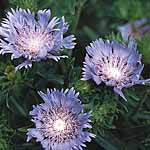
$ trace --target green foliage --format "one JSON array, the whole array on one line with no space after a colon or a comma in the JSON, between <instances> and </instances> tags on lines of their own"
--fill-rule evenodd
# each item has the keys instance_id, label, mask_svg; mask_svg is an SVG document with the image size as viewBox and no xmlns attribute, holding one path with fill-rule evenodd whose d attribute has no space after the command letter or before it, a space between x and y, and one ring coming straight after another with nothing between
<instances>
[{"instance_id":1,"label":"green foliage","mask_svg":"<svg viewBox=\"0 0 150 150\"><path fill-rule=\"evenodd\" d=\"M105 39L109 39L110 41L114 40L113 41L115 40L121 43L123 42L123 40L121 34L122 33L119 33L115 35L115 33L113 32L105 37L107 38Z\"/></svg>"},{"instance_id":2,"label":"green foliage","mask_svg":"<svg viewBox=\"0 0 150 150\"><path fill-rule=\"evenodd\" d=\"M10 5L11 3L12 7L17 7L15 6L26 9L30 9L32 11L37 11L38 7L37 9L37 0L10 0Z\"/></svg>"},{"instance_id":3,"label":"green foliage","mask_svg":"<svg viewBox=\"0 0 150 150\"><path fill-rule=\"evenodd\" d=\"M121 17L127 20L130 19L128 18L135 20L133 19L138 19L142 17L144 15L142 14L143 8L141 4L141 0L131 1L127 0L125 3L123 0L119 0L117 1L116 2L116 7L117 11L116 11L119 17Z\"/></svg>"},{"instance_id":4,"label":"green foliage","mask_svg":"<svg viewBox=\"0 0 150 150\"><path fill-rule=\"evenodd\" d=\"M5 112L1 110L0 113L1 111L0 120L0 149L3 150L10 150L12 148L10 139L10 135L13 134L13 130L10 128L9 128L7 123L8 123L6 112Z\"/></svg>"},{"instance_id":5,"label":"green foliage","mask_svg":"<svg viewBox=\"0 0 150 150\"><path fill-rule=\"evenodd\" d=\"M93 107L93 120L96 124L98 127L103 128L115 128L115 126L113 124L114 119L117 118L117 111L118 111L116 102L113 99L112 101L110 100L108 101L107 101L100 105L101 104L95 105Z\"/></svg>"},{"instance_id":6,"label":"green foliage","mask_svg":"<svg viewBox=\"0 0 150 150\"><path fill-rule=\"evenodd\" d=\"M69 13L71 15L75 15L75 8L77 1L75 0L69 0L71 1L63 0L65 1L58 0L57 2L52 0L42 0L44 1L39 1L38 6L42 8L40 9L49 8L52 6L53 6L52 9L55 13L55 15L62 15L60 16L65 15L67 14L67 16L69 15L66 13ZM62 9L59 8L61 7Z\"/></svg>"},{"instance_id":7,"label":"green foliage","mask_svg":"<svg viewBox=\"0 0 150 150\"><path fill-rule=\"evenodd\" d=\"M147 34L146 36L138 40L138 48L139 50L143 56L143 58L144 62L150 64L150 54L149 56L150 52L150 35Z\"/></svg>"}]
</instances>

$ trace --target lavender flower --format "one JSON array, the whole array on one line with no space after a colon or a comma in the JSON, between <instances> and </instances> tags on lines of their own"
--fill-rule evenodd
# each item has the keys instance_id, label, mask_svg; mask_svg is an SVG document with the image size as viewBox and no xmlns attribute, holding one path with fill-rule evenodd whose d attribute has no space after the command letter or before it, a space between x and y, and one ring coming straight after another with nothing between
<instances>
[{"instance_id":1,"label":"lavender flower","mask_svg":"<svg viewBox=\"0 0 150 150\"><path fill-rule=\"evenodd\" d=\"M139 80L139 78L144 66L141 62L141 56L136 50L136 43L132 40L129 41L128 46L124 44L119 44L118 42L114 41L110 42L109 40L105 41L101 39L99 39L92 43L88 46L86 48L87 53L85 59L83 71L83 76L82 80L86 80L93 79L96 83L98 85L102 82L103 82L108 86L112 86L114 87L114 91L126 100L122 92L122 89L130 87L136 84L141 84L150 83L150 79L144 80Z\"/></svg>"},{"instance_id":2,"label":"lavender flower","mask_svg":"<svg viewBox=\"0 0 150 150\"><path fill-rule=\"evenodd\" d=\"M37 127L28 129L28 133L27 134L28 136L27 141L28 141L32 138L37 138L36 142L41 142L42 146L45 150L82 150L82 146L86 147L87 146L83 143L87 141L89 142L91 141L91 137L95 137L95 135L86 131L84 131L84 128L92 128L90 124L89 125L91 113L83 113L83 109L78 98L79 93L75 93L74 89L72 88L73 89L68 89L64 91L62 90L60 91L55 89L50 91L48 89L46 94L42 93L44 92L39 92L39 94L43 99L45 103L35 106L33 106L33 110L29 113L32 117L32 122L34 122L36 126Z\"/></svg>"},{"instance_id":3,"label":"lavender flower","mask_svg":"<svg viewBox=\"0 0 150 150\"><path fill-rule=\"evenodd\" d=\"M0 48L1 46L0 54L11 53L12 59L21 58L19 57L24 57L25 60L26 61L16 67L16 70L20 69L23 67L27 68L32 66L32 61L38 61L43 60L48 58L53 59L57 61L58 60L62 57L63 58L67 56L59 56L57 55L62 48L71 49L73 49L75 44L73 41L75 39L74 35L71 35L64 38L64 33L66 33L68 29L68 25L65 21L63 16L61 19L55 17L50 20L51 15L51 11L49 10L39 10L37 14L37 20L35 14L29 10L25 10L20 8L15 10L13 8L10 13L9 11L7 14L7 18L3 20L0 29L0 36L4 37L0 40Z\"/></svg>"},{"instance_id":4,"label":"lavender flower","mask_svg":"<svg viewBox=\"0 0 150 150\"><path fill-rule=\"evenodd\" d=\"M132 38L136 39L146 35L148 33L150 33L150 26L148 21L150 21L146 18L144 17L140 19L133 22L129 22L123 25L118 27L118 31L120 31L122 35L124 41L128 41L129 36L130 37L134 37Z\"/></svg>"}]
</instances>

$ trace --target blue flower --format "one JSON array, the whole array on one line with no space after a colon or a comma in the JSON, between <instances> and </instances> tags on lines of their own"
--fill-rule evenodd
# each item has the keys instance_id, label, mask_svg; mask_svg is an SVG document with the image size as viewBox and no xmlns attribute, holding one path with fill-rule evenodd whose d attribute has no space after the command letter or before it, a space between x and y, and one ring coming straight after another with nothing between
<instances>
[{"instance_id":1,"label":"blue flower","mask_svg":"<svg viewBox=\"0 0 150 150\"><path fill-rule=\"evenodd\" d=\"M140 38L138 37L144 36L148 31L149 33L150 27L148 24L148 19L144 17L138 20L135 20L137 21L131 23L131 22L125 24L118 27L118 31L120 31L123 39L126 43L128 41L129 37L131 37L135 39Z\"/></svg>"},{"instance_id":2,"label":"blue flower","mask_svg":"<svg viewBox=\"0 0 150 150\"><path fill-rule=\"evenodd\" d=\"M37 16L32 12L29 11L31 10L25 10L20 8L15 10L13 8L10 13L9 11L7 14L7 18L3 20L0 29L0 34L2 37L0 40L0 48L1 46L0 54L11 53L11 58L14 59L22 57L24 57L25 61L21 64L16 67L16 70L20 69L23 67L27 68L32 66L32 62L34 61L38 61L48 59L48 58L53 59L57 61L58 60L62 57L63 58L67 56L58 56L59 52L64 48L69 49L73 49L75 45L74 41L75 39L74 35L69 35L71 36L64 37L64 33L66 33L68 29L68 25L65 21L63 16L61 19L55 17L50 20L51 15L51 11L49 10L40 10L37 12Z\"/></svg>"},{"instance_id":3,"label":"blue flower","mask_svg":"<svg viewBox=\"0 0 150 150\"><path fill-rule=\"evenodd\" d=\"M74 92L76 91L72 87L71 89L63 90L60 91L55 89L54 90L50 90L48 89L46 94L42 92L39 92L39 94L45 102L41 104L36 106L33 106L33 110L30 113L32 120L30 121L34 122L34 123L36 127L28 129L28 133L27 134L28 136L27 141L28 141L32 138L36 138L36 142L41 142L42 146L45 150L82 150L82 146L86 148L85 142L90 142L92 137L93 137L94 139L95 135L86 131L83 130L86 128L92 128L90 124L88 124L92 121L90 121L91 112L87 113L83 113L83 108L78 97L79 94Z\"/></svg>"},{"instance_id":4,"label":"blue flower","mask_svg":"<svg viewBox=\"0 0 150 150\"><path fill-rule=\"evenodd\" d=\"M104 82L107 86L111 86L114 87L114 91L126 100L122 92L122 89L130 87L136 84L141 84L150 83L150 79L145 80L141 80L139 79L144 66L141 62L141 56L136 50L136 43L132 40L129 41L128 46L127 45L123 43L121 44L115 41L110 42L109 40L103 41L105 40L99 39L94 42L89 45L91 46L87 46L86 49L87 53L85 59L83 71L83 76L82 80L87 80L91 79L95 81L98 86L101 82Z\"/></svg>"}]
</instances>

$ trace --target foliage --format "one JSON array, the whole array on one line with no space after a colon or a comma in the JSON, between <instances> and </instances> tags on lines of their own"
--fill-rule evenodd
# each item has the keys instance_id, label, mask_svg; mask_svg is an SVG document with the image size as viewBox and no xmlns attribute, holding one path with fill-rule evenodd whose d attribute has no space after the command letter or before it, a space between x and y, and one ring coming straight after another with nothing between
<instances>
[{"instance_id":1,"label":"foliage","mask_svg":"<svg viewBox=\"0 0 150 150\"><path fill-rule=\"evenodd\" d=\"M7 117L6 113L7 115L7 113L2 110L1 109L0 122L0 129L1 127L0 134L0 149L3 150L8 150L12 148L11 144L10 135L13 134L14 130L13 132L13 129L9 128L8 124L6 123L8 123L6 119Z\"/></svg>"},{"instance_id":2,"label":"foliage","mask_svg":"<svg viewBox=\"0 0 150 150\"><path fill-rule=\"evenodd\" d=\"M37 1L35 0L20 0L22 1L18 0L10 0L10 4L12 7L16 7L16 6L27 9L27 8L32 11L37 11Z\"/></svg>"},{"instance_id":3,"label":"foliage","mask_svg":"<svg viewBox=\"0 0 150 150\"><path fill-rule=\"evenodd\" d=\"M150 55L149 57L150 51L150 36L148 35L146 35L146 36L138 40L139 49L141 53L142 53L144 58L144 62L148 63L149 65L150 63Z\"/></svg>"}]
</instances>

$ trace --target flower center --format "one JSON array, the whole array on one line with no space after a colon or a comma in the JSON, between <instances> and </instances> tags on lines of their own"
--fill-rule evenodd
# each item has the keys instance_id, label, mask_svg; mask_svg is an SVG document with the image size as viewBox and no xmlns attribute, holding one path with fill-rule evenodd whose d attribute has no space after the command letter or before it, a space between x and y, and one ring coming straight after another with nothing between
<instances>
[{"instance_id":1,"label":"flower center","mask_svg":"<svg viewBox=\"0 0 150 150\"><path fill-rule=\"evenodd\" d=\"M62 131L66 128L66 124L65 121L61 120L63 119L59 119L55 121L53 127L54 125L54 129L57 131Z\"/></svg>"},{"instance_id":2,"label":"flower center","mask_svg":"<svg viewBox=\"0 0 150 150\"><path fill-rule=\"evenodd\" d=\"M43 43L43 42L38 39L40 38L35 38L37 37L29 39L28 45L28 49L29 49L31 53L37 53Z\"/></svg>"},{"instance_id":3,"label":"flower center","mask_svg":"<svg viewBox=\"0 0 150 150\"><path fill-rule=\"evenodd\" d=\"M99 61L96 65L97 74L100 76L101 80L105 82L106 81L111 81L109 80L116 81L118 85L120 83L122 82L125 82L129 80L130 76L132 70L129 70L127 64L126 60L123 60L119 57L113 56L113 55L109 57L104 57L100 60Z\"/></svg>"},{"instance_id":4,"label":"flower center","mask_svg":"<svg viewBox=\"0 0 150 150\"><path fill-rule=\"evenodd\" d=\"M61 143L68 139L71 139L78 134L78 132L80 125L76 115L72 113L69 109L61 107L60 108L56 108L52 110L50 110L44 113L41 121L42 123L42 128L43 134L46 138L50 138L52 141L52 143Z\"/></svg>"},{"instance_id":5,"label":"flower center","mask_svg":"<svg viewBox=\"0 0 150 150\"><path fill-rule=\"evenodd\" d=\"M18 33L18 34L15 45L16 49L20 52L31 57L35 57L37 56L39 52L44 46L48 47L52 47L54 44L53 37L52 33L49 33L45 30L38 28L24 27L24 28L19 30Z\"/></svg>"},{"instance_id":6,"label":"flower center","mask_svg":"<svg viewBox=\"0 0 150 150\"><path fill-rule=\"evenodd\" d=\"M107 71L108 78L118 79L117 80L122 76L122 75L121 71L117 68L113 67L109 67L107 68L108 72Z\"/></svg>"}]
</instances>

